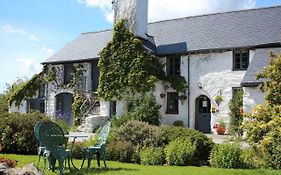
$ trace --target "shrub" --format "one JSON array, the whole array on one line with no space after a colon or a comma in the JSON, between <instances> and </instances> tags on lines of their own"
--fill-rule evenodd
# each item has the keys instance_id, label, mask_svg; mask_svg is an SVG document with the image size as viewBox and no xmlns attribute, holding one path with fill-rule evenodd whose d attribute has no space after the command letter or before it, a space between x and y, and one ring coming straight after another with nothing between
<instances>
[{"instance_id":1,"label":"shrub","mask_svg":"<svg viewBox=\"0 0 281 175\"><path fill-rule=\"evenodd\" d=\"M141 148L145 146L147 147L152 146L154 147L163 146L164 144L165 137L157 126L150 125L144 122L134 120L130 120L118 128L113 128L110 133L108 138L107 153L109 160L118 160L122 162L131 162L140 163L140 154ZM121 154L125 153L123 152L127 152L127 156ZM125 148L128 149L129 150L125 150Z\"/></svg>"},{"instance_id":2,"label":"shrub","mask_svg":"<svg viewBox=\"0 0 281 175\"><path fill-rule=\"evenodd\" d=\"M196 148L194 160L196 166L208 165L208 161L210 153L214 144L211 139L210 139L202 133L194 129L188 128L177 127L167 126L161 126L160 129L160 133L165 136L162 141L166 144L167 144L172 141L177 139L184 138L188 139L189 138Z\"/></svg>"},{"instance_id":3,"label":"shrub","mask_svg":"<svg viewBox=\"0 0 281 175\"><path fill-rule=\"evenodd\" d=\"M119 141L112 141L107 145L106 150L106 155L107 159L117 161L130 163L131 162L135 162L134 160L135 146L133 146L131 142Z\"/></svg>"},{"instance_id":4,"label":"shrub","mask_svg":"<svg viewBox=\"0 0 281 175\"><path fill-rule=\"evenodd\" d=\"M96 133L96 135L85 141L81 142L77 141L73 144L73 142L68 142L68 148L72 148L72 157L76 159L82 159L83 157L83 152L84 148L93 146L97 144L98 140L98 136ZM73 148L71 147L73 146Z\"/></svg>"},{"instance_id":5,"label":"shrub","mask_svg":"<svg viewBox=\"0 0 281 175\"><path fill-rule=\"evenodd\" d=\"M143 148L140 152L140 161L142 165L163 165L164 163L164 155L163 148L161 147L145 147L147 148Z\"/></svg>"},{"instance_id":6,"label":"shrub","mask_svg":"<svg viewBox=\"0 0 281 175\"><path fill-rule=\"evenodd\" d=\"M264 165L266 168L277 169L281 169L281 131L272 131L267 135L266 139L262 140L259 146L261 152L262 158L263 156Z\"/></svg>"},{"instance_id":7,"label":"shrub","mask_svg":"<svg viewBox=\"0 0 281 175\"><path fill-rule=\"evenodd\" d=\"M70 129L67 124L65 120L58 119L57 118L54 122L60 126L63 130L65 134L68 134Z\"/></svg>"},{"instance_id":8,"label":"shrub","mask_svg":"<svg viewBox=\"0 0 281 175\"><path fill-rule=\"evenodd\" d=\"M181 127L185 126L184 125L183 121L179 120L176 120L173 124L173 126Z\"/></svg>"},{"instance_id":9,"label":"shrub","mask_svg":"<svg viewBox=\"0 0 281 175\"><path fill-rule=\"evenodd\" d=\"M189 139L182 138L182 139L179 138L172 141L166 146L165 150L166 156L166 160L169 165L175 165L179 166L188 165L194 165L195 156L196 150L196 145L194 145L192 141Z\"/></svg>"},{"instance_id":10,"label":"shrub","mask_svg":"<svg viewBox=\"0 0 281 175\"><path fill-rule=\"evenodd\" d=\"M124 141L129 142L136 146L138 145L145 146L161 146L163 145L163 141L165 138L157 126L149 125L150 124L144 122L131 120L126 123L116 130L116 139Z\"/></svg>"},{"instance_id":11,"label":"shrub","mask_svg":"<svg viewBox=\"0 0 281 175\"><path fill-rule=\"evenodd\" d=\"M210 163L212 167L223 168L241 168L243 167L243 163L241 157L242 151L239 144L233 143L235 144L227 143L222 143L224 144L219 144L215 145L215 146L211 152L210 159Z\"/></svg>"},{"instance_id":12,"label":"shrub","mask_svg":"<svg viewBox=\"0 0 281 175\"><path fill-rule=\"evenodd\" d=\"M127 122L127 121L132 120L132 117L127 113L122 114L124 115L118 116L113 117L112 122L112 126L117 128L118 127L119 127Z\"/></svg>"},{"instance_id":13,"label":"shrub","mask_svg":"<svg viewBox=\"0 0 281 175\"><path fill-rule=\"evenodd\" d=\"M23 114L15 113L4 113L1 118L0 127L0 144L3 148L2 152L4 153L27 154L33 154L37 153L37 148L38 144L35 137L34 132L34 128L35 124L39 121L45 121L50 120L45 115L38 113Z\"/></svg>"},{"instance_id":14,"label":"shrub","mask_svg":"<svg viewBox=\"0 0 281 175\"><path fill-rule=\"evenodd\" d=\"M132 101L132 109L129 113L129 114L133 119L141 121L146 122L153 125L159 125L160 121L160 112L159 114L160 105L158 105L154 97L150 96L140 96L142 97L134 98Z\"/></svg>"},{"instance_id":15,"label":"shrub","mask_svg":"<svg viewBox=\"0 0 281 175\"><path fill-rule=\"evenodd\" d=\"M260 150L256 147L250 147L242 151L242 153L241 157L243 161L244 168L262 168L264 164L261 154Z\"/></svg>"}]
</instances>

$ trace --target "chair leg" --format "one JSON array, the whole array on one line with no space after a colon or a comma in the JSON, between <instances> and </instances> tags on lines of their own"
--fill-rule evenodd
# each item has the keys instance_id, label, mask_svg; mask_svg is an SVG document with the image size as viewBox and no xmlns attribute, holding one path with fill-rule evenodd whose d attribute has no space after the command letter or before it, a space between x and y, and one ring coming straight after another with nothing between
<instances>
[{"instance_id":1,"label":"chair leg","mask_svg":"<svg viewBox=\"0 0 281 175\"><path fill-rule=\"evenodd\" d=\"M38 160L36 166L38 168L40 161L41 153L41 149L39 147L38 154Z\"/></svg>"},{"instance_id":2,"label":"chair leg","mask_svg":"<svg viewBox=\"0 0 281 175\"><path fill-rule=\"evenodd\" d=\"M99 151L98 150L96 154L97 156L97 162L99 169L100 167L100 158L101 156Z\"/></svg>"},{"instance_id":3,"label":"chair leg","mask_svg":"<svg viewBox=\"0 0 281 175\"><path fill-rule=\"evenodd\" d=\"M102 158L104 163L104 167L107 168L106 161L106 157L104 152L102 152Z\"/></svg>"},{"instance_id":4,"label":"chair leg","mask_svg":"<svg viewBox=\"0 0 281 175\"><path fill-rule=\"evenodd\" d=\"M90 154L88 158L88 163L87 170L90 171L91 161L92 158Z\"/></svg>"},{"instance_id":5,"label":"chair leg","mask_svg":"<svg viewBox=\"0 0 281 175\"><path fill-rule=\"evenodd\" d=\"M59 161L59 167L60 175L63 175L64 165L64 161L65 160L61 159Z\"/></svg>"}]
</instances>

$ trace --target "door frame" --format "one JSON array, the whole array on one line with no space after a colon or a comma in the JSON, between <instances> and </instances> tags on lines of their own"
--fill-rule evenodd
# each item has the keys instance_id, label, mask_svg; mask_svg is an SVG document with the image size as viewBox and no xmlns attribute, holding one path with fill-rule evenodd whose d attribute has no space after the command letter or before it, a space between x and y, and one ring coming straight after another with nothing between
<instances>
[{"instance_id":1,"label":"door frame","mask_svg":"<svg viewBox=\"0 0 281 175\"><path fill-rule=\"evenodd\" d=\"M200 131L204 133L211 133L211 101L209 97L203 94L197 97L195 101L195 129ZM201 119L204 119L208 122L205 122ZM200 106L199 106L200 104L198 103L201 103L201 109ZM206 105L206 107L203 107L203 105ZM202 111L201 113L199 112ZM204 123L201 122L203 121ZM205 101L207 102L204 102Z\"/></svg>"}]
</instances>

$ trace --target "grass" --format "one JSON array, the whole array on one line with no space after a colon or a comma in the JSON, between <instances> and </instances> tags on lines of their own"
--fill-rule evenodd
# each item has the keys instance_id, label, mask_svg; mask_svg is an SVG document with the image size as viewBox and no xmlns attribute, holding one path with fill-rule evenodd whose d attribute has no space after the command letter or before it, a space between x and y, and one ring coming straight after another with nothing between
<instances>
[{"instance_id":1,"label":"grass","mask_svg":"<svg viewBox=\"0 0 281 175\"><path fill-rule=\"evenodd\" d=\"M83 175L97 174L114 175L180 175L184 174L193 175L280 175L280 171L274 170L257 169L253 170L231 169L224 169L205 167L196 167L184 166L180 167L176 166L146 166L135 164L131 164L108 161L107 163L108 169L101 168L97 168L96 161L92 161L92 168L90 172L87 172L85 168L82 169L82 171L74 173L67 170L65 172L66 175L74 174ZM29 155L1 154L0 156L18 161L18 167L22 167L29 163L37 163L37 156ZM47 175L51 175L58 174L58 171L53 172L46 170L45 173ZM81 165L81 160L75 160L74 162L76 166ZM41 161L40 167L43 167L43 161Z\"/></svg>"}]
</instances>

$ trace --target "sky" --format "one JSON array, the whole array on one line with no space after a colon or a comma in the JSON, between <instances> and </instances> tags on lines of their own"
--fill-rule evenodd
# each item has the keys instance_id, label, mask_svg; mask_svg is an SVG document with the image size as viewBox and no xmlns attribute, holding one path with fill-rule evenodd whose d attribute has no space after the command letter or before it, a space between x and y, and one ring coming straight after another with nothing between
<instances>
[{"instance_id":1,"label":"sky","mask_svg":"<svg viewBox=\"0 0 281 175\"><path fill-rule=\"evenodd\" d=\"M112 0L20 0L0 0L0 7L0 94L7 88L7 84L11 84L19 78L23 79L30 78L32 75L41 71L42 67L41 63L53 54L84 32L92 32L112 28L113 24ZM229 11L254 8L266 7L270 6L281 5L281 0L149 0L149 12L148 14L149 22L205 14Z\"/></svg>"}]
</instances>

